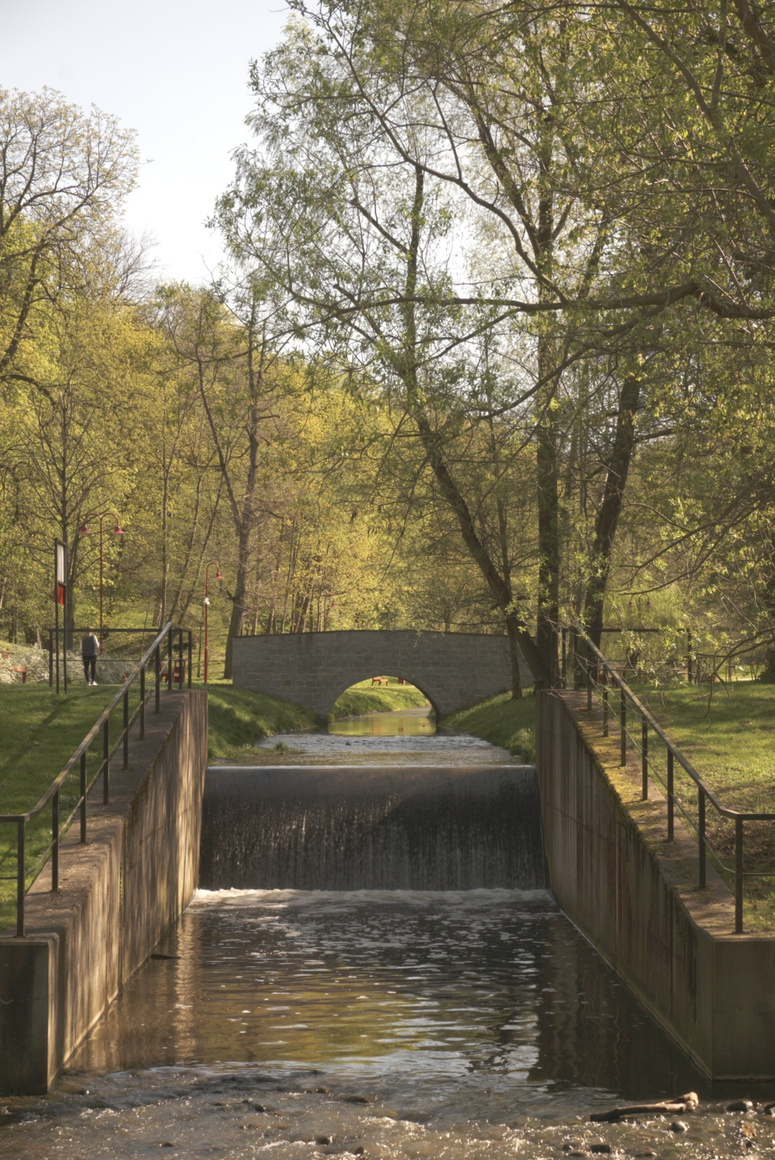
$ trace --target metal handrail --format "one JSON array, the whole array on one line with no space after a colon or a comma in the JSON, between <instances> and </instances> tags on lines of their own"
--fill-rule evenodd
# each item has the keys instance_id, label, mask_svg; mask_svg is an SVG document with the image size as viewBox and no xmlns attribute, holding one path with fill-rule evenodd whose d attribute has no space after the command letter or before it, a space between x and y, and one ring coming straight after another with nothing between
<instances>
[{"instance_id":1,"label":"metal handrail","mask_svg":"<svg viewBox=\"0 0 775 1160\"><path fill-rule=\"evenodd\" d=\"M735 920L735 933L743 933L743 879L752 874L744 871L744 823L755 821L775 821L775 813L753 813L732 809L722 804L718 797L584 631L575 624L558 630L562 638L562 685L566 683L568 655L566 634L570 633L573 669L584 672L587 697L587 708L591 710L593 692L599 688L603 714L603 734L608 737L610 716L618 720L620 737L620 766L626 765L628 742L641 753L641 800L649 800L649 775L665 789L667 799L667 841L673 841L676 809L698 836L698 886L705 889L707 851L721 869L734 876ZM706 814L708 802L722 816L735 822L735 867L727 866L713 849L707 837ZM697 825L684 809L675 791L674 778L676 761L697 787ZM649 755L649 731L653 732L666 748L667 766L665 782L658 776ZM629 704L640 717L640 746L635 740L627 725ZM612 708L609 691L612 684L619 691L619 707L618 716ZM586 656L580 656L577 645L579 641L583 642ZM757 872L757 876L764 876L764 872ZM775 870L765 873L775 875Z\"/></svg>"},{"instance_id":2,"label":"metal handrail","mask_svg":"<svg viewBox=\"0 0 775 1160\"><path fill-rule=\"evenodd\" d=\"M101 778L103 786L103 804L110 803L110 762L119 748L123 746L123 769L128 768L129 732L139 718L141 741L145 736L145 712L148 701L154 698L154 712L159 714L162 677L166 675L168 689L173 688L173 637L177 633L178 643L177 685L181 689L184 685L184 635L188 637L188 661L187 686L191 687L192 631L175 627L169 621L160 631L140 661L71 756L69 760L35 805L25 813L0 815L0 823L16 824L17 831L16 878L17 887L16 910L16 937L23 937L25 932L25 902L27 894L47 864L51 861L51 891L59 890L59 862L60 842L78 815L80 819L80 844L87 843L87 803L90 792ZM51 840L28 876L26 866L26 826L44 811L50 801L52 811ZM60 790L76 765L80 765L79 797L65 820L60 821ZM87 777L87 755L92 743L102 735L102 760L90 781ZM123 700L123 726L115 742L111 746L110 719L112 714ZM133 713L129 712L129 692L136 681L139 686L139 701ZM150 690L146 692L146 671L153 662L154 681ZM166 645L166 662L162 661L162 645ZM166 674L162 674L162 662L167 666Z\"/></svg>"}]
</instances>

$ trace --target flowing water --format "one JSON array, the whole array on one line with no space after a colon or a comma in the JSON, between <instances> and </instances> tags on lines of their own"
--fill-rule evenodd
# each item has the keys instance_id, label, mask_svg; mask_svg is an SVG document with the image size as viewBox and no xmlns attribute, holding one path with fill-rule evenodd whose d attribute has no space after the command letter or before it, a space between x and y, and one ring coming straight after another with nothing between
<instances>
[{"instance_id":1,"label":"flowing water","mask_svg":"<svg viewBox=\"0 0 775 1160\"><path fill-rule=\"evenodd\" d=\"M722 1099L743 1093L709 1088L542 890L500 889L459 890L204 890L94 1030L48 1097L8 1101L0 1109L0 1156L41 1160L119 1160L158 1155L299 1160L327 1155L468 1160L514 1156L555 1157L613 1151L621 1155L727 1159L746 1152L775 1156L775 1121L761 1113L728 1113ZM701 1109L690 1116L657 1116L613 1124L591 1123L588 1115L621 1103L668 1096L693 1089L702 1095ZM438 761L451 767L451 754L470 747L455 738L438 738ZM754 1100L771 1095L748 1089Z\"/></svg>"},{"instance_id":2,"label":"flowing water","mask_svg":"<svg viewBox=\"0 0 775 1160\"><path fill-rule=\"evenodd\" d=\"M431 736L435 734L435 723L428 709L419 707L402 711L366 714L359 717L341 718L329 724L329 734L337 736L370 736L377 737L400 736Z\"/></svg>"}]
</instances>

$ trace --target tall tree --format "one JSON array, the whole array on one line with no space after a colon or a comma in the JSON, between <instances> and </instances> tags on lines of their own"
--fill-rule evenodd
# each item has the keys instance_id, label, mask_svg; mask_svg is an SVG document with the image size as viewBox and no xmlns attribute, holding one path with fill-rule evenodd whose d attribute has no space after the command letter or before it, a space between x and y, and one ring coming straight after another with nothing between
<instances>
[{"instance_id":1,"label":"tall tree","mask_svg":"<svg viewBox=\"0 0 775 1160\"><path fill-rule=\"evenodd\" d=\"M7 374L24 343L35 338L38 313L46 314L51 304L79 289L84 261L88 263L101 235L111 228L124 198L136 181L137 155L133 133L120 128L117 120L94 109L86 115L50 88L34 95L0 89L0 378Z\"/></svg>"}]
</instances>

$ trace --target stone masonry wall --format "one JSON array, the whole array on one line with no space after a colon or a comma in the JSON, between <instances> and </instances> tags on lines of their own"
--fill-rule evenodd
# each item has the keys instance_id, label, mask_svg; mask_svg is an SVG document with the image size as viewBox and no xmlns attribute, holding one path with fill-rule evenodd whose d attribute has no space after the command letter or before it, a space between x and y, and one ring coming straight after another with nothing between
<instances>
[{"instance_id":1,"label":"stone masonry wall","mask_svg":"<svg viewBox=\"0 0 775 1160\"><path fill-rule=\"evenodd\" d=\"M238 687L281 697L325 716L342 693L353 684L376 675L401 676L424 692L438 715L443 716L511 688L511 674L507 637L477 634L401 631L349 631L241 637L234 640L233 683ZM523 684L533 683L524 661L520 664Z\"/></svg>"}]
</instances>

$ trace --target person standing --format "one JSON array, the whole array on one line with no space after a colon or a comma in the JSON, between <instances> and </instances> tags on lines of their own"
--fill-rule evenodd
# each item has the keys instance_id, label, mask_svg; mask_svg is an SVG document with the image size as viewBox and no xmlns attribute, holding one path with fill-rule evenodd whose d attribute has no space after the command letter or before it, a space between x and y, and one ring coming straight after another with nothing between
<instances>
[{"instance_id":1,"label":"person standing","mask_svg":"<svg viewBox=\"0 0 775 1160\"><path fill-rule=\"evenodd\" d=\"M94 633L92 626L88 626L85 633L81 639L81 651L84 671L85 683L88 685L96 685L96 662L99 651L99 643L98 639Z\"/></svg>"}]
</instances>

